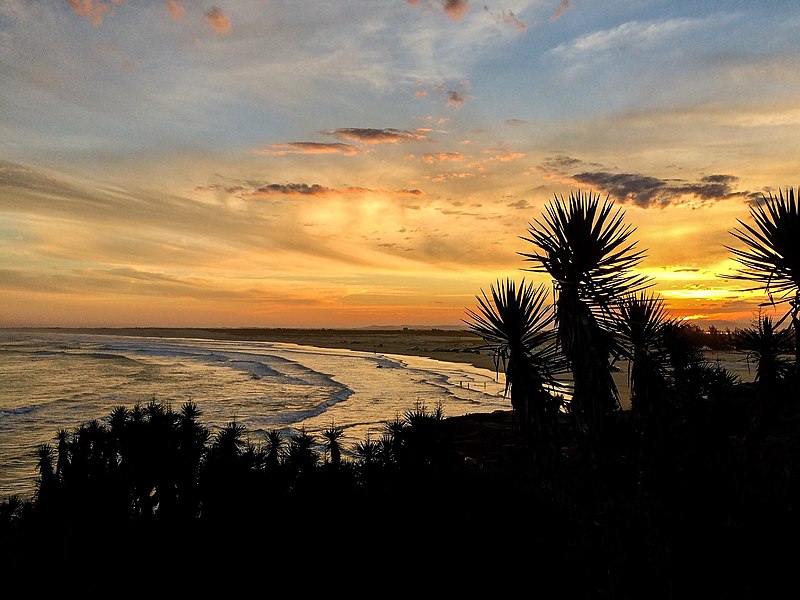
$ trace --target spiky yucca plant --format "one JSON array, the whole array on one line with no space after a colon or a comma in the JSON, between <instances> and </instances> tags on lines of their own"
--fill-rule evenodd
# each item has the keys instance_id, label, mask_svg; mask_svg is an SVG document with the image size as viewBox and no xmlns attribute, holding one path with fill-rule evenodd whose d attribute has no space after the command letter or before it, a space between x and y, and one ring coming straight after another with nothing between
<instances>
[{"instance_id":1,"label":"spiky yucca plant","mask_svg":"<svg viewBox=\"0 0 800 600\"><path fill-rule=\"evenodd\" d=\"M670 319L662 299L654 294L641 293L624 296L618 303L618 317L615 321L616 331L621 341L624 355L629 360L628 381L631 393L631 409L639 415L652 415L656 409L657 395L664 391L666 382L668 362L664 340L665 330L675 321Z\"/></svg>"},{"instance_id":2,"label":"spiky yucca plant","mask_svg":"<svg viewBox=\"0 0 800 600\"><path fill-rule=\"evenodd\" d=\"M552 307L546 303L547 289L542 285L535 287L523 279L519 287L513 280L507 279L502 282L498 281L490 287L490 297L483 291L477 297L478 307L475 311L468 308L466 324L476 333L481 336L494 353L496 369L502 367L505 374L505 394L509 395L516 422L525 429L542 424L557 402L550 391L561 386L554 376L564 371L564 363L554 344L555 332L552 328L553 316Z\"/></svg>"},{"instance_id":3,"label":"spiky yucca plant","mask_svg":"<svg viewBox=\"0 0 800 600\"><path fill-rule=\"evenodd\" d=\"M552 278L557 295L555 310L558 343L570 363L575 389L569 407L581 417L589 428L599 428L604 416L619 408L618 392L610 373L609 360L616 347L609 321L613 307L622 296L640 291L649 285L645 277L634 274L631 270L644 258L644 251L635 249L636 243L630 238L636 229L624 223L624 213L606 197L602 202L598 193L572 192L567 200L558 196L546 207L543 216L529 225L528 236L521 238L538 248L533 252L520 254L535 265L528 270L547 274Z\"/></svg>"},{"instance_id":4,"label":"spiky yucca plant","mask_svg":"<svg viewBox=\"0 0 800 600\"><path fill-rule=\"evenodd\" d=\"M789 188L785 195L781 190L776 198L772 193L762 196L762 202L751 207L752 226L739 219L740 227L732 229L731 234L745 245L744 250L725 246L733 254L733 258L743 266L733 274L726 274L721 277L754 283L743 291L764 290L769 299L768 304L774 305L786 303L790 307L777 324L790 316L795 336L795 376L800 384L800 213L794 188Z\"/></svg>"}]
</instances>

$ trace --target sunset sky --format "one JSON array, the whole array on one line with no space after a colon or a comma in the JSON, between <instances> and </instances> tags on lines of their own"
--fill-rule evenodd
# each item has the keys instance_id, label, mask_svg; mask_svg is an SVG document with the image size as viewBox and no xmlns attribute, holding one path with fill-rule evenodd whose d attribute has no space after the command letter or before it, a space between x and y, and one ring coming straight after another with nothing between
<instances>
[{"instance_id":1,"label":"sunset sky","mask_svg":"<svg viewBox=\"0 0 800 600\"><path fill-rule=\"evenodd\" d=\"M578 189L608 195L622 207L646 258L641 265L675 316L697 319L699 325L737 326L751 322L762 294L738 292L736 283L717 277L735 267L724 245L738 245L729 232L763 193L800 185L800 4L788 1L616 0L316 0L218 0L216 5L187 0L0 0L0 326L207 326L324 327L382 325L458 325L479 291L501 277L532 278L518 253L534 249L520 238L552 197Z\"/></svg>"}]
</instances>

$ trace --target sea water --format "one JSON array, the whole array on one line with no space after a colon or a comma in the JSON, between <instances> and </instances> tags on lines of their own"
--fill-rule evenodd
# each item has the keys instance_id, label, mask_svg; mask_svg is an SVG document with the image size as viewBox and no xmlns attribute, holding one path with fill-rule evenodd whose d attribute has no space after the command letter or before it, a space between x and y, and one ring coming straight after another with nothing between
<instances>
[{"instance_id":1,"label":"sea water","mask_svg":"<svg viewBox=\"0 0 800 600\"><path fill-rule=\"evenodd\" d=\"M511 408L503 393L505 383L502 375L464 363L449 363L426 358L344 350L314 348L282 343L131 337L80 334L0 331L0 500L13 493L25 498L35 492L36 472L35 448L44 442L53 445L58 429L71 430L92 419L105 420L114 407L157 401L171 405L176 412L186 402L195 402L202 412L201 421L214 432L233 420L245 426L250 442L263 444L265 432L276 428L288 435L303 429L321 440L320 432L333 425L345 429L341 441L345 450L369 436L379 439L385 423L421 406L431 411L440 403L445 417Z\"/></svg>"}]
</instances>

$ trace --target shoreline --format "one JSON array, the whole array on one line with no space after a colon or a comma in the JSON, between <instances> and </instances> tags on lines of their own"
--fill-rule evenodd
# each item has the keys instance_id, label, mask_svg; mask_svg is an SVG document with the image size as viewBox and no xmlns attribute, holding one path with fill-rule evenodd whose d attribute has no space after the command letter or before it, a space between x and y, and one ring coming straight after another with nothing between
<instances>
[{"instance_id":1,"label":"shoreline","mask_svg":"<svg viewBox=\"0 0 800 600\"><path fill-rule=\"evenodd\" d=\"M495 372L496 368L490 351L480 348L485 345L480 337L466 330L422 329L392 329L382 330L346 329L234 328L165 328L153 327L131 328L38 328L3 328L1 331L37 333L67 333L93 335L111 335L127 337L188 338L228 341L277 342L332 349L344 349L365 352L423 357L448 362L463 363Z\"/></svg>"}]
</instances>

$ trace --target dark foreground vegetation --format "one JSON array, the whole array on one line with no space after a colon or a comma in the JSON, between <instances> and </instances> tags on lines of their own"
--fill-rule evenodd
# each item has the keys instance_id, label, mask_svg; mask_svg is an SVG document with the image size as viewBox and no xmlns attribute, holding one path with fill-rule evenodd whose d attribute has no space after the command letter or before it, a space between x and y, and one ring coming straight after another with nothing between
<instances>
[{"instance_id":1,"label":"dark foreground vegetation","mask_svg":"<svg viewBox=\"0 0 800 600\"><path fill-rule=\"evenodd\" d=\"M375 594L463 592L578 598L764 598L795 594L800 502L800 379L797 353L800 221L793 193L769 199L751 209L755 224L733 232L747 249L731 251L744 267L735 277L764 288L772 303L789 306L778 322L758 314L750 328L726 334L725 341L753 361L757 378L747 385L715 363L706 360L694 328L670 319L659 297L645 292L649 282L630 273L641 258L620 213L591 195L555 201L529 229L533 269L553 278L555 303L545 287L499 281L468 315L468 325L485 339L506 375L512 411L445 419L442 408L419 405L386 425L382 435L343 450L336 424L321 433L272 431L255 441L234 421L212 436L193 403L176 410L159 402L115 409L105 421L87 423L39 448L39 488L33 500L8 499L0 505L0 534L9 581L31 566L83 584L124 577L129 587L149 580L155 569L166 564L173 580L179 560L185 580L202 586L210 568L216 578L262 574L267 589L291 574L296 594L322 579L328 592L368 580ZM618 358L630 364L630 410L623 410L610 371ZM564 372L571 375L569 389L559 383Z\"/></svg>"}]
</instances>

